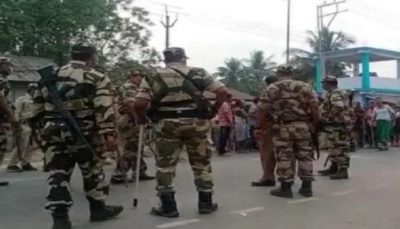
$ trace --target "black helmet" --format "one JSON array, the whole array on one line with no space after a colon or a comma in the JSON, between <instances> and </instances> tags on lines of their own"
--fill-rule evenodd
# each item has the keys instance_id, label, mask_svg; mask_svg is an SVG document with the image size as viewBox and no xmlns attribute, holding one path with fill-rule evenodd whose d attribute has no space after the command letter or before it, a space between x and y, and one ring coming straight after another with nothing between
<instances>
[{"instance_id":1,"label":"black helmet","mask_svg":"<svg viewBox=\"0 0 400 229\"><path fill-rule=\"evenodd\" d=\"M328 82L329 84L329 82L333 83L337 83L337 78L336 77L332 75L329 75L325 77L322 81L323 82Z\"/></svg>"},{"instance_id":2,"label":"black helmet","mask_svg":"<svg viewBox=\"0 0 400 229\"><path fill-rule=\"evenodd\" d=\"M179 47L170 47L172 48L168 48L163 51L164 57L165 60L168 61L175 60L188 59L188 57L187 57L184 49Z\"/></svg>"},{"instance_id":3,"label":"black helmet","mask_svg":"<svg viewBox=\"0 0 400 229\"><path fill-rule=\"evenodd\" d=\"M288 65L282 65L278 67L277 70L277 74L288 75L289 75L293 74L294 70L292 66Z\"/></svg>"},{"instance_id":4,"label":"black helmet","mask_svg":"<svg viewBox=\"0 0 400 229\"><path fill-rule=\"evenodd\" d=\"M95 54L96 53L96 49L95 46L85 42L81 42L72 46L71 51L71 55L72 59L77 60L84 60L89 58Z\"/></svg>"}]
</instances>

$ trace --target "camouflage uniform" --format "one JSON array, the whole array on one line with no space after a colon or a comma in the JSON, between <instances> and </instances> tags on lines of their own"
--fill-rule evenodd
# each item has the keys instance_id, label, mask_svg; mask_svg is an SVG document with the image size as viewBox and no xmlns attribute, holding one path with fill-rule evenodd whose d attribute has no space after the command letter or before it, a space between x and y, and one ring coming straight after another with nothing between
<instances>
[{"instance_id":1,"label":"camouflage uniform","mask_svg":"<svg viewBox=\"0 0 400 229\"><path fill-rule=\"evenodd\" d=\"M348 103L348 95L344 90L336 89L329 92L321 106L321 111L322 121L324 125L324 130L327 135L327 146L329 150L329 157L332 163L336 164L339 168L348 168L350 164L349 152L350 144L350 136L349 127L351 123L351 120Z\"/></svg>"},{"instance_id":2,"label":"camouflage uniform","mask_svg":"<svg viewBox=\"0 0 400 229\"><path fill-rule=\"evenodd\" d=\"M7 150L7 132L9 132L11 126L7 118L4 114L0 114L0 165L2 164L4 157L5 154ZM10 106L12 105L8 98L10 91L10 86L8 81L6 77L0 73L0 98L5 99L9 102ZM3 59L0 59L0 64L2 60Z\"/></svg>"},{"instance_id":3,"label":"camouflage uniform","mask_svg":"<svg viewBox=\"0 0 400 229\"><path fill-rule=\"evenodd\" d=\"M210 130L211 124L209 120L194 117L192 118L163 118L154 123L154 127L156 131L156 143L157 189L159 193L175 191L172 183L175 176L175 172L181 150L185 145L186 147L189 159L195 178L195 184L198 191L205 192L212 192L213 188L213 183L211 175L211 152L207 138L207 134ZM175 92L170 92L160 101L154 101L157 99L156 95L162 87L161 83L154 79L152 75L143 80L137 97L155 102L160 102L161 106L159 107L157 112L176 112L177 114L187 111L196 112L196 105L190 95L184 92L179 93ZM184 77L171 68L176 69L189 77L189 72L195 72L191 76L192 80L200 90L207 90L213 92L223 86L202 69L187 67L179 63L170 63L167 68L161 69L157 69L157 73L169 89L182 86L185 81ZM178 104L175 106L171 106L167 104Z\"/></svg>"},{"instance_id":4,"label":"camouflage uniform","mask_svg":"<svg viewBox=\"0 0 400 229\"><path fill-rule=\"evenodd\" d=\"M139 136L139 128L134 121L130 116L120 109L120 113L122 114L119 118L117 122L117 126L120 134L124 141L124 150L123 154L119 160L118 165L113 176L112 180L126 179L126 174L129 170L136 171L136 158L138 146ZM136 94L138 93L139 87L128 80L119 89L119 105L122 109L128 102L134 102ZM147 166L142 156L141 161L140 174L146 172Z\"/></svg>"},{"instance_id":5,"label":"camouflage uniform","mask_svg":"<svg viewBox=\"0 0 400 229\"><path fill-rule=\"evenodd\" d=\"M34 151L31 143L33 139L32 124L36 121L31 118L35 117L38 112L37 107L33 103L32 96L32 92L37 89L37 84L29 84L28 86L26 95L19 97L15 102L15 118L19 121L20 125L19 136L18 136L16 144L19 144L19 146L14 148L11 159L8 165L8 170L9 168L20 170L17 164L20 162L23 170L32 171L36 171L36 169L29 163L33 155Z\"/></svg>"},{"instance_id":6,"label":"camouflage uniform","mask_svg":"<svg viewBox=\"0 0 400 229\"><path fill-rule=\"evenodd\" d=\"M76 163L78 165L83 175L84 188L86 196L90 203L98 203L101 207L108 194L108 186L104 180L105 176L103 172L103 155L105 139L107 135L115 135L115 129L114 114L112 106L112 99L111 84L109 78L91 68L81 61L71 61L69 64L61 68L56 79L56 86L64 103L64 107L69 110L79 126L82 133L98 155L93 155L80 146L79 141L76 136L73 136L51 102L47 89L40 84L39 89L34 95L34 102L43 109L42 115L41 138L47 164L46 165L50 172L48 183L50 190L47 197L48 201L46 208L55 212L61 209L68 210L73 203L69 183Z\"/></svg>"},{"instance_id":7,"label":"camouflage uniform","mask_svg":"<svg viewBox=\"0 0 400 229\"><path fill-rule=\"evenodd\" d=\"M310 123L311 119L310 104L318 104L318 100L311 87L307 84L296 80L286 79L277 82L267 87L260 96L259 109L268 110L273 119L273 125L272 129L273 137L273 146L277 163L277 175L281 183L293 183L294 179L294 172L292 164L295 158L298 162L298 175L300 179L309 181L313 180L313 149L312 145Z\"/></svg>"}]
</instances>

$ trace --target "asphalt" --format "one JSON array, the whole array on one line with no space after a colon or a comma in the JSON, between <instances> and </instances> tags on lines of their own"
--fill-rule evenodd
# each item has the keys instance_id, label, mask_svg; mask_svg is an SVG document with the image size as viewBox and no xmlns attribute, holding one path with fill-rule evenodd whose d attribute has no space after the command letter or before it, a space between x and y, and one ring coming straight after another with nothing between
<instances>
[{"instance_id":1,"label":"asphalt","mask_svg":"<svg viewBox=\"0 0 400 229\"><path fill-rule=\"evenodd\" d=\"M239 229L292 229L400 229L400 148L394 148L386 152L380 152L373 150L361 150L356 153L352 154L351 179L343 181L332 181L324 177L316 177L314 184L314 197L306 199L296 193L294 198L289 200L276 198L269 195L270 188L251 187L249 183L260 175L260 168L257 154L243 154L220 158L214 158L213 163L215 182L215 199L220 205L219 211L212 215L204 216L197 215L197 195L193 182L193 176L187 162L180 162L176 178L176 185L178 204L181 216L175 219L169 219L159 218L149 215L150 208L158 203L155 194L155 185L153 181L140 183L138 208L133 208L132 204L134 185L130 184L128 188L121 186L112 186L111 193L108 203L113 204L123 204L125 208L124 212L116 219L101 223L89 223L88 219L89 215L88 205L82 191L81 176L78 170L75 170L71 186L75 203L71 211L71 219L75 229L138 228L142 229L163 228L199 229L204 228ZM3 167L0 171L0 179L8 179L12 184L8 187L0 187L0 229L50 228L50 217L47 211L43 208L47 191L46 180L46 174L41 172L6 173ZM323 163L323 158L315 163L315 170L320 169ZM293 190L297 192L300 182L297 180ZM151 159L147 159L150 165L155 163ZM108 174L113 168L107 167ZM150 172L154 172L154 167L150 167Z\"/></svg>"}]
</instances>

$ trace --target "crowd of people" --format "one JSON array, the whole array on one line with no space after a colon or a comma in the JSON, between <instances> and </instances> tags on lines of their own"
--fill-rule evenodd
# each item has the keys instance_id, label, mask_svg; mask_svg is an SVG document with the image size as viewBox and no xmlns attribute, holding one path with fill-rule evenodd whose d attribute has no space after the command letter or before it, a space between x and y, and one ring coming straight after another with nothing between
<instances>
[{"instance_id":1,"label":"crowd of people","mask_svg":"<svg viewBox=\"0 0 400 229\"><path fill-rule=\"evenodd\" d=\"M358 148L365 148L363 147L375 148L381 150L388 150L389 146L400 146L400 111L394 109L389 103L385 103L382 98L378 98L374 99L370 99L367 106L364 109L359 102L353 107L354 114L353 118L354 126L352 135L354 140L353 145Z\"/></svg>"},{"instance_id":2,"label":"crowd of people","mask_svg":"<svg viewBox=\"0 0 400 229\"><path fill-rule=\"evenodd\" d=\"M179 217L173 182L181 153L185 148L194 176L194 183L198 192L198 214L211 214L219 208L213 200L213 179L212 175L210 137L219 155L224 156L230 151L259 151L263 173L260 179L252 182L251 186L275 186L278 180L281 186L272 190L270 195L283 198L293 198L292 188L296 172L301 181L300 195L307 197L313 196L312 182L314 181L313 162L318 151L318 133L325 132L327 141L329 168L317 172L334 180L349 179L350 145L355 142L360 148L366 144L386 151L390 145L398 146L400 138L400 114L380 98L370 100L365 110L359 102L352 107L351 100L346 91L339 89L336 77L328 76L323 81L323 86L327 94L320 101L310 85L293 79L294 72L292 67L284 65L278 68L275 76L266 77L266 87L252 103L248 104L233 97L222 83L216 80L202 68L187 67L185 50L181 48L169 48L164 51L165 68L158 68L151 74L135 71L130 71L125 82L116 94L108 77L94 69L96 49L88 43L78 43L71 48L71 62L50 75L54 78L50 83L42 79L38 84L30 85L26 95L17 101L15 111L7 98L10 91L6 78L12 71L10 59L0 57L0 108L4 114L0 120L0 165L4 156L7 130L12 129L19 143L13 153L13 157L7 171L35 170L29 162L31 155L27 148L34 137L45 156L45 169L49 171L47 205L53 218L53 229L70 229L69 210L73 204L69 181L77 163L83 176L83 188L90 207L90 220L94 222L107 220L121 214L123 206L105 205L109 190L103 169L107 151L121 153L111 179L111 183L120 184L130 180L156 180L156 191L161 204L151 210L151 215L172 218ZM142 154L143 133L146 126L151 126L154 131L156 174L155 178L147 173L147 167ZM203 91L215 93L214 104L204 102ZM0 186L7 186L8 182L0 182ZM128 173L133 174L129 180Z\"/></svg>"}]
</instances>

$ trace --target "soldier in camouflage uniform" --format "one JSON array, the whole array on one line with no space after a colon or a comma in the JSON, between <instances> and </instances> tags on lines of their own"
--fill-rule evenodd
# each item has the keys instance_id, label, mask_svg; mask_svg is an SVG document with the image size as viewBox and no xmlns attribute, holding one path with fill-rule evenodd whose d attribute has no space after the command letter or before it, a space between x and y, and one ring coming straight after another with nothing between
<instances>
[{"instance_id":1,"label":"soldier in camouflage uniform","mask_svg":"<svg viewBox=\"0 0 400 229\"><path fill-rule=\"evenodd\" d=\"M61 67L58 73L55 84L65 107L75 119L81 131L97 155L93 155L80 145L77 137L72 135L59 113L52 104L47 88L40 84L34 95L34 104L42 108L41 117L43 124L40 128L42 143L50 175L48 179L49 191L46 208L51 210L54 222L53 229L71 229L68 212L73 203L69 184L74 167L77 163L82 173L85 193L90 205L91 221L103 221L118 215L123 210L122 206L108 206L104 204L108 193L108 186L105 181L105 176L103 172L103 159L101 155L105 150L113 151L117 148L114 117L112 105L111 83L108 77L96 71L92 67L95 61L95 47L85 43L80 43L72 46L71 61L68 65Z\"/></svg>"},{"instance_id":2,"label":"soldier in camouflage uniform","mask_svg":"<svg viewBox=\"0 0 400 229\"><path fill-rule=\"evenodd\" d=\"M321 111L323 128L327 135L327 143L329 151L328 159L330 160L330 166L328 169L319 171L320 174L326 176L330 176L330 178L335 180L340 179L348 179L348 168L350 164L349 150L350 148L350 134L352 129L351 124L351 119L349 109L349 102L347 93L343 90L337 89L337 79L333 76L329 76L324 79L323 84L324 89L328 92L324 101L321 106Z\"/></svg>"},{"instance_id":3,"label":"soldier in camouflage uniform","mask_svg":"<svg viewBox=\"0 0 400 229\"><path fill-rule=\"evenodd\" d=\"M209 214L217 210L217 204L212 202L213 183L211 172L211 152L207 138L210 127L210 114L207 109L206 102L202 94L206 90L216 94L216 101L212 108L212 113L216 112L228 94L224 85L216 81L203 69L186 66L186 56L183 48L169 48L164 51L165 60L167 67L157 69L155 73L150 75L143 80L134 105L138 118L139 123L146 123L145 112L147 107L151 105L151 109L149 115L156 130L156 161L157 171L156 175L158 196L161 202L160 207L153 208L151 214L166 217L179 217L174 195L175 191L172 183L175 176L175 172L181 150L186 145L189 161L195 177L194 182L199 193L198 209L200 214Z\"/></svg>"},{"instance_id":4,"label":"soldier in camouflage uniform","mask_svg":"<svg viewBox=\"0 0 400 229\"><path fill-rule=\"evenodd\" d=\"M126 180L128 171L132 169L132 181L135 176L137 155L139 135L139 128L135 121L135 116L133 108L133 104L135 100L135 97L138 92L140 84L144 75L141 71L133 71L129 74L128 79L119 89L119 112L121 115L117 123L120 134L124 141L124 150L123 154L117 163L117 167L111 179L111 183L116 184L121 184ZM147 167L142 155L140 169L139 180L143 181L156 179L154 177L146 174Z\"/></svg>"},{"instance_id":5,"label":"soldier in camouflage uniform","mask_svg":"<svg viewBox=\"0 0 400 229\"><path fill-rule=\"evenodd\" d=\"M256 127L258 127L257 134L259 137L262 130L260 129L268 118L272 118L272 130L273 146L277 163L277 174L278 178L281 183L281 187L271 191L271 195L286 198L293 198L291 187L294 181L294 170L292 165L294 158L298 160L298 175L302 181L302 186L298 192L305 197L312 197L313 167L313 159L312 132L314 127L319 120L318 100L310 85L303 82L292 79L293 75L293 69L289 66L280 66L277 71L279 81L267 87L262 93L260 97L258 118Z\"/></svg>"},{"instance_id":6,"label":"soldier in camouflage uniform","mask_svg":"<svg viewBox=\"0 0 400 229\"><path fill-rule=\"evenodd\" d=\"M0 119L0 166L4 158L6 152L7 142L7 133L11 126L17 126L18 123L16 119L12 110L11 103L8 98L10 92L10 88L9 84L7 80L7 76L12 73L12 67L10 59L0 56L0 112L1 110ZM9 183L6 181L0 181L0 186L7 186Z\"/></svg>"}]
</instances>

